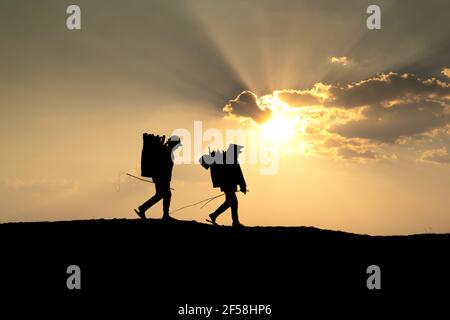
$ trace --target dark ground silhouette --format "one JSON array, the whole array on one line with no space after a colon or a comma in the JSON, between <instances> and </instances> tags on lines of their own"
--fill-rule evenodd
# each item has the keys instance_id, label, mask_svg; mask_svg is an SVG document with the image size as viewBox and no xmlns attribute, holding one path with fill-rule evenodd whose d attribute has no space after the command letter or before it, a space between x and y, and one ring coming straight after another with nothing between
<instances>
[{"instance_id":1,"label":"dark ground silhouette","mask_svg":"<svg viewBox=\"0 0 450 320\"><path fill-rule=\"evenodd\" d=\"M82 221L0 224L0 241L2 245L1 286L2 303L36 301L69 304L82 308L87 305L102 308L111 313L121 306L128 310L144 310L148 315L163 314L165 319L176 319L176 308L181 304L272 304L276 317L266 319L289 319L288 314L295 315L317 305L319 313L328 309L322 307L334 301L344 308L352 308L356 298L378 306L387 300L398 306L399 297L437 296L440 289L449 290L449 262L450 234L438 235L429 234L409 236L376 237L322 230L310 227L247 227L243 228L219 227L190 221L165 223L160 220L130 220L120 219ZM82 273L82 290L70 292L66 287L66 267L72 264L80 265ZM381 291L369 291L366 287L366 267L375 263L381 267ZM242 319L232 317L223 319Z\"/></svg>"}]
</instances>

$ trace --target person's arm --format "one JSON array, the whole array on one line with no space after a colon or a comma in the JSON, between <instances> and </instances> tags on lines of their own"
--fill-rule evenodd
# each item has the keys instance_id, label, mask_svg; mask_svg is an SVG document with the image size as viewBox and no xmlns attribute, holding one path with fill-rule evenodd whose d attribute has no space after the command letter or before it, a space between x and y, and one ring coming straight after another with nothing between
<instances>
[{"instance_id":1,"label":"person's arm","mask_svg":"<svg viewBox=\"0 0 450 320\"><path fill-rule=\"evenodd\" d=\"M247 187L246 182L243 175L242 170L239 164L238 166L238 171L239 183L238 183L240 187L240 191L246 194L247 190Z\"/></svg>"}]
</instances>

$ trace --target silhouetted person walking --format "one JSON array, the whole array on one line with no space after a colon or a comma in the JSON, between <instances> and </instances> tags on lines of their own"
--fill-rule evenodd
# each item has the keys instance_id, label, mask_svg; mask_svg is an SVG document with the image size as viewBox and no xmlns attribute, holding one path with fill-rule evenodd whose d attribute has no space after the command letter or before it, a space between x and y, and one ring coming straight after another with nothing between
<instances>
[{"instance_id":1,"label":"silhouetted person walking","mask_svg":"<svg viewBox=\"0 0 450 320\"><path fill-rule=\"evenodd\" d=\"M152 178L155 185L155 194L150 199L134 210L141 219L146 219L145 212L151 207L162 199L163 201L163 220L168 220L172 219L169 214L170 204L172 194L170 187L170 183L172 175L173 164L173 151L181 146L180 139L178 136L171 136L162 147L161 153L158 159L158 170L154 173Z\"/></svg>"},{"instance_id":2,"label":"silhouetted person walking","mask_svg":"<svg viewBox=\"0 0 450 320\"><path fill-rule=\"evenodd\" d=\"M210 167L211 175L213 183L213 187L219 187L225 194L225 202L209 215L211 224L216 225L216 218L229 208L231 208L231 214L233 223L233 226L238 227L242 226L239 221L238 212L238 200L236 194L238 185L240 187L240 191L246 194L247 190L246 184L240 165L238 161L238 157L241 152L242 146L231 143L228 149L224 154L220 153L216 160L221 158L225 161L217 163L210 166L204 163L201 164L206 168ZM212 156L215 157L216 153Z\"/></svg>"}]
</instances>

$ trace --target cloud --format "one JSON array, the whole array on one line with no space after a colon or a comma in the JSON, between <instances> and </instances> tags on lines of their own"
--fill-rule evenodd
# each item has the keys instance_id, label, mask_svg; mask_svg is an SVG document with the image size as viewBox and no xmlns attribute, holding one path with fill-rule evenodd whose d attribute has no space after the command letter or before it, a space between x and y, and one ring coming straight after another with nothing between
<instances>
[{"instance_id":1,"label":"cloud","mask_svg":"<svg viewBox=\"0 0 450 320\"><path fill-rule=\"evenodd\" d=\"M450 78L450 68L443 68L441 72L443 75L449 78Z\"/></svg>"},{"instance_id":2,"label":"cloud","mask_svg":"<svg viewBox=\"0 0 450 320\"><path fill-rule=\"evenodd\" d=\"M426 150L423 153L420 160L424 162L430 162L440 164L450 164L450 155L446 147L443 147L439 149Z\"/></svg>"},{"instance_id":3,"label":"cloud","mask_svg":"<svg viewBox=\"0 0 450 320\"><path fill-rule=\"evenodd\" d=\"M329 106L346 109L360 108L361 118L332 126L329 130L345 137L357 137L370 139L386 143L393 143L402 137L411 137L428 132L434 129L443 127L449 122L448 101L450 94L449 84L433 78L423 80L411 74L401 74L392 73L382 74L368 79L353 83L345 87L340 88L333 86L329 88L329 100L325 103Z\"/></svg>"},{"instance_id":4,"label":"cloud","mask_svg":"<svg viewBox=\"0 0 450 320\"><path fill-rule=\"evenodd\" d=\"M416 101L426 99L443 99L447 100L450 95L450 88L448 84L433 78L431 79L423 80L411 74L398 74L393 72L386 74L381 74L371 78L350 84L345 87L341 87L331 86L329 90L330 97L327 103L330 106L345 108L351 108L372 105L385 105L392 101Z\"/></svg>"},{"instance_id":5,"label":"cloud","mask_svg":"<svg viewBox=\"0 0 450 320\"><path fill-rule=\"evenodd\" d=\"M225 112L228 116L240 118L241 117L249 118L253 120L258 123L264 122L266 120L271 117L271 111L264 108L259 105L258 98L253 92L246 90L239 94L234 100L230 100L223 108L223 112Z\"/></svg>"},{"instance_id":6,"label":"cloud","mask_svg":"<svg viewBox=\"0 0 450 320\"><path fill-rule=\"evenodd\" d=\"M419 141L429 141L434 147L438 141L450 141L450 86L447 82L433 78L423 79L408 73L400 74L391 72L372 77L343 86L332 84L317 83L309 89L294 89L276 90L269 94L259 97L249 91L242 92L236 99L229 102L224 108L224 112L232 116L250 118L257 124L271 115L275 118L279 116L297 120L295 126L297 141L308 154L351 160L365 161L383 159L393 159L394 148L407 145L410 150L422 150L423 146L417 145ZM426 159L431 159L429 154Z\"/></svg>"},{"instance_id":7,"label":"cloud","mask_svg":"<svg viewBox=\"0 0 450 320\"><path fill-rule=\"evenodd\" d=\"M333 64L338 64L336 65L346 66L350 64L350 59L346 56L342 56L338 57L332 57L328 60Z\"/></svg>"},{"instance_id":8,"label":"cloud","mask_svg":"<svg viewBox=\"0 0 450 320\"><path fill-rule=\"evenodd\" d=\"M290 106L295 107L299 107L316 105L321 103L319 95L315 91L311 90L303 90L305 91L297 90L280 90L275 92L275 93L279 99L286 103Z\"/></svg>"},{"instance_id":9,"label":"cloud","mask_svg":"<svg viewBox=\"0 0 450 320\"><path fill-rule=\"evenodd\" d=\"M422 101L422 102L402 104L397 104L387 108L375 106L371 106L364 109L362 113L363 119L350 121L344 124L337 125L331 128L330 131L345 137L360 138L365 138L387 143L393 143L401 137L409 137L427 132L434 129L444 126L448 121L448 117L444 114L444 107L441 103L430 101Z\"/></svg>"},{"instance_id":10,"label":"cloud","mask_svg":"<svg viewBox=\"0 0 450 320\"><path fill-rule=\"evenodd\" d=\"M313 153L320 156L342 160L357 162L364 162L383 159L392 159L393 157L383 150L378 143L371 142L370 140L358 138L345 138L336 134L332 134L328 133L323 139L316 140L312 143Z\"/></svg>"}]
</instances>

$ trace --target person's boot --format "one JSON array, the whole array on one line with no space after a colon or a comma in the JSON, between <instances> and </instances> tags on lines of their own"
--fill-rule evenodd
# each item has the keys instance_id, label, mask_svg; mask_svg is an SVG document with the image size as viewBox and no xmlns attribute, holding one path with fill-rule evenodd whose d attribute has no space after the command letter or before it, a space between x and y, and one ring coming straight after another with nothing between
<instances>
[{"instance_id":1,"label":"person's boot","mask_svg":"<svg viewBox=\"0 0 450 320\"><path fill-rule=\"evenodd\" d=\"M172 221L176 220L174 218L170 216L168 212L164 212L162 219L162 220L168 222L168 221Z\"/></svg>"},{"instance_id":2,"label":"person's boot","mask_svg":"<svg viewBox=\"0 0 450 320\"><path fill-rule=\"evenodd\" d=\"M216 221L216 217L212 214L209 214L209 219L210 217L209 221L207 218L207 221L214 225L217 225Z\"/></svg>"},{"instance_id":3,"label":"person's boot","mask_svg":"<svg viewBox=\"0 0 450 320\"><path fill-rule=\"evenodd\" d=\"M134 209L134 210L139 217L144 220L146 220L146 217L145 212L141 211L140 209L138 210Z\"/></svg>"},{"instance_id":4,"label":"person's boot","mask_svg":"<svg viewBox=\"0 0 450 320\"><path fill-rule=\"evenodd\" d=\"M237 228L241 228L245 226L243 225L238 221L234 222L236 221L233 221L232 226Z\"/></svg>"}]
</instances>

